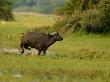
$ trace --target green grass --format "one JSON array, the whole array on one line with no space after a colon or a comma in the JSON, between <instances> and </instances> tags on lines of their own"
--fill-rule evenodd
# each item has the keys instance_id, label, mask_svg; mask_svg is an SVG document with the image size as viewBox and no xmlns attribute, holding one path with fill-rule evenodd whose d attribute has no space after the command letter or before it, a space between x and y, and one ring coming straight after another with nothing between
<instances>
[{"instance_id":1,"label":"green grass","mask_svg":"<svg viewBox=\"0 0 110 82\"><path fill-rule=\"evenodd\" d=\"M60 81L61 82L73 82L75 80L79 82L83 82L83 80L85 80L84 82L105 82L110 81L109 77L110 71L110 64L109 60L101 59L94 59L90 60L82 59L84 60L78 59L66 58L62 58L56 57L58 58L53 58L49 56L43 57L23 56L8 55L4 55L4 53L2 57L0 57L0 70L2 73L1 77L0 75L0 79L2 82L2 79L7 81L15 79L16 80L25 80L22 82L27 82L26 79L27 79L31 82L34 80L36 80L34 81L40 80L40 82L42 82L46 80L46 82L48 82L52 80L56 80L53 82L58 82L59 79ZM20 76L14 76L18 74L22 75ZM26 77L28 76L29 78ZM7 76L7 80L6 78Z\"/></svg>"},{"instance_id":2,"label":"green grass","mask_svg":"<svg viewBox=\"0 0 110 82\"><path fill-rule=\"evenodd\" d=\"M11 81L16 82L109 82L110 80L110 35L97 35L91 34L87 35L83 34L70 34L66 35L63 35L64 39L62 42L57 42L48 49L47 54L46 56L36 56L32 56L32 54L28 54L24 55L14 53L2 52L0 54L0 81L3 82L7 82ZM16 21L14 22L9 22L3 25L1 22L0 27L0 48L19 48L20 38L23 35L19 34L22 32L26 32L33 29L35 26L40 25L49 25L54 23L53 19L52 20L50 24L50 22L46 22L44 21L51 20L49 19L54 17L50 16L44 16L43 18L38 16L27 16L29 17L22 15L15 15L16 17ZM38 21L38 19L43 20L45 23Z\"/></svg>"}]
</instances>

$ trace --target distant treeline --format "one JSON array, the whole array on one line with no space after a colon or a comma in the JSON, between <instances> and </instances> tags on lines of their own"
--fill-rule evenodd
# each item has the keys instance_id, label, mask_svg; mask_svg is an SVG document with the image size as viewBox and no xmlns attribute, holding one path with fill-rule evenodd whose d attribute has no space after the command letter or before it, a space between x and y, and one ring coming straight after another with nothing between
<instances>
[{"instance_id":1,"label":"distant treeline","mask_svg":"<svg viewBox=\"0 0 110 82\"><path fill-rule=\"evenodd\" d=\"M63 7L64 5L65 0L0 0L0 19L6 21L14 20L13 14L12 11L28 12L33 12L44 13L48 14L49 13L55 13L58 8L59 10L59 7Z\"/></svg>"},{"instance_id":2,"label":"distant treeline","mask_svg":"<svg viewBox=\"0 0 110 82\"><path fill-rule=\"evenodd\" d=\"M43 13L51 13L55 12L55 10L59 7L63 6L64 5L64 1L66 0L13 0L13 10L16 11L23 11L28 12L29 11Z\"/></svg>"}]
</instances>

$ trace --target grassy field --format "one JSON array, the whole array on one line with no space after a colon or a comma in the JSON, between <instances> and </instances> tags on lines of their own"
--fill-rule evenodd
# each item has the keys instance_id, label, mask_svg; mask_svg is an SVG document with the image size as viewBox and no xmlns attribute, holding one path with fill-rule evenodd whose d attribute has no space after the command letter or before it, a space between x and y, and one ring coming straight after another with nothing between
<instances>
[{"instance_id":1,"label":"grassy field","mask_svg":"<svg viewBox=\"0 0 110 82\"><path fill-rule=\"evenodd\" d=\"M36 56L36 54L33 56L30 54L23 55L14 53L4 52L0 52L0 82L110 82L110 35L102 35L96 34L98 35L90 34L87 35L83 34L78 34L74 33L76 34L71 34L63 35L64 39L62 42L58 42L53 45L48 49L47 54L46 56ZM16 21L14 22L7 22L4 24L0 23L0 48L19 48L20 39L21 35L20 33L22 32L26 32L38 26L47 25L51 25L55 22L56 18L52 16L40 15L27 15L17 14L15 15Z\"/></svg>"}]
</instances>

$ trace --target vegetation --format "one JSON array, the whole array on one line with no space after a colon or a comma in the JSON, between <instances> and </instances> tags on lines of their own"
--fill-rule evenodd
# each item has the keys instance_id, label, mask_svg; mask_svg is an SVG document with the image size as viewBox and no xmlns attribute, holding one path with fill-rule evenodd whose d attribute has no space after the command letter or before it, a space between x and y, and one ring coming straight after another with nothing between
<instances>
[{"instance_id":1,"label":"vegetation","mask_svg":"<svg viewBox=\"0 0 110 82\"><path fill-rule=\"evenodd\" d=\"M71 34L63 35L64 39L62 42L58 42L49 48L49 49L46 56L36 56L36 54L30 53L26 54L22 56L18 51L18 53L14 52L0 51L0 81L5 82L13 81L16 82L31 82L33 81L38 82L36 81L43 82L75 82L109 82L110 80L109 76L110 74L110 35L103 35L95 34L97 35L91 34L85 35L87 34L73 33L75 34ZM54 24L58 18L53 17L55 16L43 15L22 15L16 14L15 17L16 22L7 22L4 24L0 23L0 48L10 48L8 49L15 48L19 48L20 39L22 35L20 34L23 32L31 31L31 30L36 28L38 26L36 25L41 26L46 25L46 26Z\"/></svg>"},{"instance_id":2,"label":"vegetation","mask_svg":"<svg viewBox=\"0 0 110 82\"><path fill-rule=\"evenodd\" d=\"M15 19L13 18L12 9L12 4L11 0L0 0L0 19L2 20L9 21Z\"/></svg>"},{"instance_id":3,"label":"vegetation","mask_svg":"<svg viewBox=\"0 0 110 82\"><path fill-rule=\"evenodd\" d=\"M58 13L62 12L60 13L64 14L64 19L61 21L60 21L54 25L55 29L56 27L57 29L62 31L62 28L64 32L70 30L72 32L77 31L81 31L81 30L86 32L101 33L106 32L110 32L110 26L109 28L110 20L109 22L110 18L110 1L108 0L82 0L84 1L80 0L76 1L77 0L68 0L70 1L66 2L65 6L63 8L59 9Z\"/></svg>"}]
</instances>

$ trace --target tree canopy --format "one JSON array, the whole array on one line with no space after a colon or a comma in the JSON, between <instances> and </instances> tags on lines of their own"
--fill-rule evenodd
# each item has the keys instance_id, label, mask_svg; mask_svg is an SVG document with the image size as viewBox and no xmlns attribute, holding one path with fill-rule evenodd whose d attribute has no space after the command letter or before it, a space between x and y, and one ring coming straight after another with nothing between
<instances>
[{"instance_id":1,"label":"tree canopy","mask_svg":"<svg viewBox=\"0 0 110 82\"><path fill-rule=\"evenodd\" d=\"M58 13L59 12L62 12L60 13L64 14L64 20L61 21L57 23L53 26L56 27L59 31L59 29L63 29L64 31L68 31L68 30L73 32L77 30L81 30L80 31L82 30L88 32L93 32L97 33L96 32L100 33L105 32L110 32L110 26L109 28L110 24L110 0L76 0L78 1L74 0L67 0L67 1L63 7L59 9ZM58 27L60 28L57 28Z\"/></svg>"},{"instance_id":2,"label":"tree canopy","mask_svg":"<svg viewBox=\"0 0 110 82\"><path fill-rule=\"evenodd\" d=\"M12 9L12 4L11 0L0 0L0 19L2 20L9 21L15 19L13 18Z\"/></svg>"}]
</instances>

